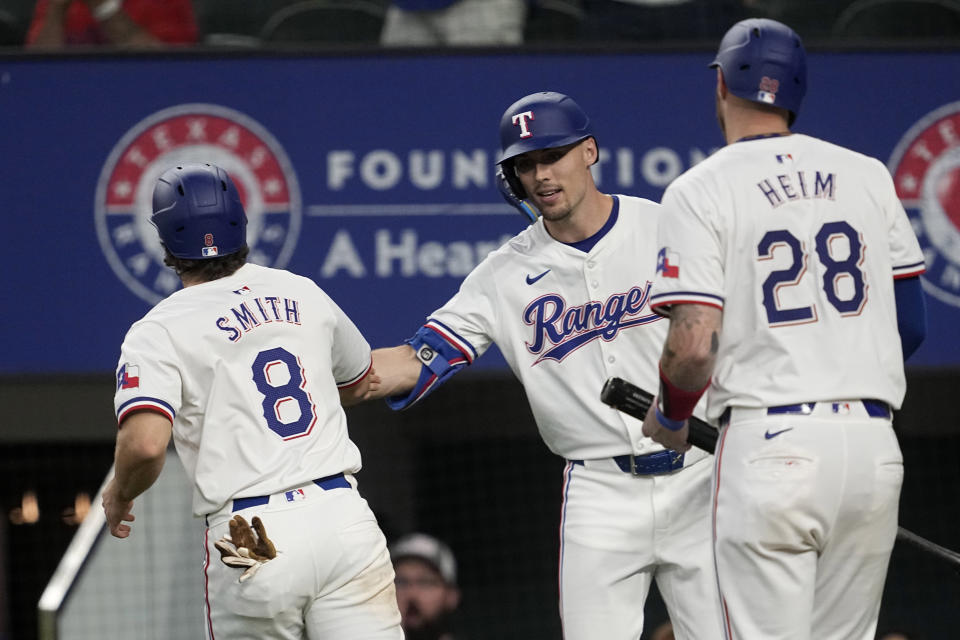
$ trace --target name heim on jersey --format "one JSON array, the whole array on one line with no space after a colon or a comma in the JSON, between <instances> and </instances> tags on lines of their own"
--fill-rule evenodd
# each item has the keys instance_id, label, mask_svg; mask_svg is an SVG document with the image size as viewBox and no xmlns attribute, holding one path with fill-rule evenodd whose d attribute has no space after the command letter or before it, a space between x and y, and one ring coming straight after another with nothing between
<instances>
[{"instance_id":1,"label":"name heim on jersey","mask_svg":"<svg viewBox=\"0 0 960 640\"><path fill-rule=\"evenodd\" d=\"M834 173L817 171L810 173L803 171L797 171L791 173L778 175L761 181L757 185L772 207L776 208L784 204L801 199L820 199L825 198L831 200L835 199L836 177Z\"/></svg>"}]
</instances>

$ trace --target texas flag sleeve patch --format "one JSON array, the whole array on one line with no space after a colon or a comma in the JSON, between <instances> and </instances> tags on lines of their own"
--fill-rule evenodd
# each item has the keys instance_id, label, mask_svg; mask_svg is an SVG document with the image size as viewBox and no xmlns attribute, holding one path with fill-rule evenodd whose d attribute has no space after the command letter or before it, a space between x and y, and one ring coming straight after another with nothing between
<instances>
[{"instance_id":1,"label":"texas flag sleeve patch","mask_svg":"<svg viewBox=\"0 0 960 640\"><path fill-rule=\"evenodd\" d=\"M657 273L662 275L665 278L679 278L679 255L669 250L669 247L662 247L658 254L657 269Z\"/></svg>"},{"instance_id":2,"label":"texas flag sleeve patch","mask_svg":"<svg viewBox=\"0 0 960 640\"><path fill-rule=\"evenodd\" d=\"M119 368L117 375L117 388L118 390L139 388L139 370L138 366L125 363Z\"/></svg>"}]
</instances>

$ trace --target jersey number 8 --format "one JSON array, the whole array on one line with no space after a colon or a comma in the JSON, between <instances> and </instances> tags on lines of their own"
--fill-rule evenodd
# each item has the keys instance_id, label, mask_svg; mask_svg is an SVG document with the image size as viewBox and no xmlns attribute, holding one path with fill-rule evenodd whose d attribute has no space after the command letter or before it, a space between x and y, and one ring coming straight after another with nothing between
<instances>
[{"instance_id":1,"label":"jersey number 8","mask_svg":"<svg viewBox=\"0 0 960 640\"><path fill-rule=\"evenodd\" d=\"M843 316L854 316L860 313L867 299L864 272L860 269L866 248L858 232L846 221L824 223L816 236L816 255L823 266L822 287L828 302ZM806 271L809 256L804 250L802 243L787 229L767 231L758 245L759 260L772 259L775 248L784 246L792 250L792 261L789 267L771 272L762 285L763 303L770 326L781 326L814 322L818 319L816 305L790 308L780 308L778 295L782 287L798 286ZM845 258L835 258L832 249L834 241L845 237L849 250ZM847 289L848 296L842 299L837 286L846 277L850 278L853 290Z\"/></svg>"},{"instance_id":2,"label":"jersey number 8","mask_svg":"<svg viewBox=\"0 0 960 640\"><path fill-rule=\"evenodd\" d=\"M309 394L304 390L306 379L298 358L283 348L277 347L259 353L252 366L253 379L259 391L264 397L262 403L263 415L269 428L285 440L291 439L308 434L316 422L316 409Z\"/></svg>"}]
</instances>

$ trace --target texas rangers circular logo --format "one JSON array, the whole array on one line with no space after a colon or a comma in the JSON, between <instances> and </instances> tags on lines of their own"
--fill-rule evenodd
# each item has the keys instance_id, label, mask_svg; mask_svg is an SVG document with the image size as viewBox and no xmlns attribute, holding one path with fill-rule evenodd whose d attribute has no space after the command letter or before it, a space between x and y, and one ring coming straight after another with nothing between
<instances>
[{"instance_id":1,"label":"texas rangers circular logo","mask_svg":"<svg viewBox=\"0 0 960 640\"><path fill-rule=\"evenodd\" d=\"M154 113L130 129L113 148L101 172L97 187L94 211L99 242L112 269L130 290L153 305L180 287L180 281L174 272L163 264L164 254L156 230L150 222L153 188L158 177L170 167L190 163L210 163L224 168L236 184L248 218L247 243L250 248L248 261L267 266L284 267L292 255L300 230L302 210L298 184L291 163L277 140L261 125L244 114L221 106L206 104L184 104Z\"/></svg>"},{"instance_id":2,"label":"texas rangers circular logo","mask_svg":"<svg viewBox=\"0 0 960 640\"><path fill-rule=\"evenodd\" d=\"M895 148L888 165L896 186L897 193L905 208L924 253L926 270L922 280L926 291L941 300L955 306L960 306L960 102L954 102L929 113L910 128Z\"/></svg>"}]
</instances>

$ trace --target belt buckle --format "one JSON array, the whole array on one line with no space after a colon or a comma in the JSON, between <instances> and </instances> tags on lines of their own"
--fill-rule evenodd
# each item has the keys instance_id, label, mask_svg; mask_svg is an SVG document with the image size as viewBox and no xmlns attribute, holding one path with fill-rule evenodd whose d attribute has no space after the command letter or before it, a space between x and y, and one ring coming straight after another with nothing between
<instances>
[{"instance_id":1,"label":"belt buckle","mask_svg":"<svg viewBox=\"0 0 960 640\"><path fill-rule=\"evenodd\" d=\"M636 461L637 456L632 453L629 455L631 475L635 477L652 475L650 474L652 473L656 474L657 472L644 471L642 473L638 471ZM666 470L668 473L677 462L683 459L684 454L673 450L665 449L663 452L669 453L671 457L670 464L671 469Z\"/></svg>"}]
</instances>

